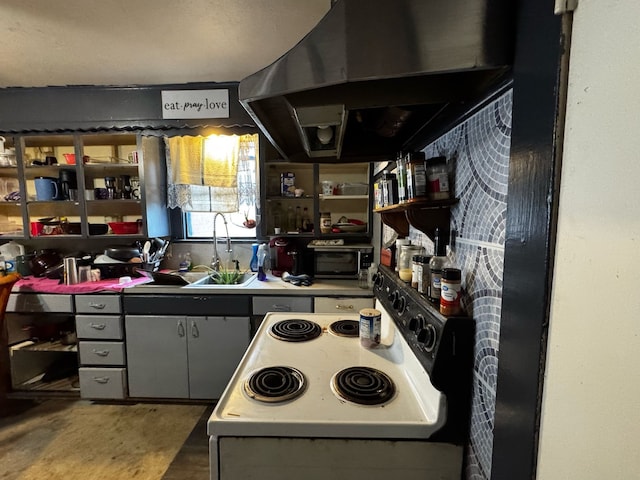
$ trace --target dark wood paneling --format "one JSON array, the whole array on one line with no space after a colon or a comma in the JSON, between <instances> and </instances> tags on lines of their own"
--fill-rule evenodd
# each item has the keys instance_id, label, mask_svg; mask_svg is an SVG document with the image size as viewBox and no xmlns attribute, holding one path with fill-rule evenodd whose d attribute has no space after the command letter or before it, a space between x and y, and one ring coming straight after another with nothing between
<instances>
[{"instance_id":1,"label":"dark wood paneling","mask_svg":"<svg viewBox=\"0 0 640 480\"><path fill-rule=\"evenodd\" d=\"M224 128L232 134L236 128L242 130L256 125L238 101L237 81L227 83L201 83L143 86L78 86L23 88L10 88L0 89L0 132L45 132L68 131L164 129L198 128L203 127ZM201 90L203 89L229 89L230 118L171 120L162 118L161 90Z\"/></svg>"},{"instance_id":2,"label":"dark wood paneling","mask_svg":"<svg viewBox=\"0 0 640 480\"><path fill-rule=\"evenodd\" d=\"M491 478L495 480L535 479L540 415L546 347L558 192L555 187L560 168L559 149L555 135L561 127L558 78L563 52L561 46L561 18L554 15L554 0L520 0L519 5L514 80L512 130L507 212L503 294L493 455Z\"/></svg>"}]
</instances>

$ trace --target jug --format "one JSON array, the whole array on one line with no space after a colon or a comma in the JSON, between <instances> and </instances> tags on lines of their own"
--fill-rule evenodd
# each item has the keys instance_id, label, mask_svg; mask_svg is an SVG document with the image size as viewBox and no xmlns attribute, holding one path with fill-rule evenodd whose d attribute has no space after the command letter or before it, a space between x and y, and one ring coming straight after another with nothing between
<instances>
[{"instance_id":1,"label":"jug","mask_svg":"<svg viewBox=\"0 0 640 480\"><path fill-rule=\"evenodd\" d=\"M36 192L36 199L39 201L49 201L58 199L59 193L58 182L56 178L50 177L36 177L34 180Z\"/></svg>"}]
</instances>

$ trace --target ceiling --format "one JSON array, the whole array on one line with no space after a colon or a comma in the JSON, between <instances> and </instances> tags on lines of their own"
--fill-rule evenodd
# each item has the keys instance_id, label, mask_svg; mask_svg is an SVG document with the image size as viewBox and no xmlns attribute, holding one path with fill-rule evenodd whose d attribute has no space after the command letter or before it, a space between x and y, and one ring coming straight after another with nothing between
<instances>
[{"instance_id":1,"label":"ceiling","mask_svg":"<svg viewBox=\"0 0 640 480\"><path fill-rule=\"evenodd\" d=\"M0 58L0 87L29 87L79 85L144 85L177 83L238 81L273 62L307 34L330 8L331 0L102 0L98 2L83 0L1 0L0 5L0 36L2 43Z\"/></svg>"}]
</instances>

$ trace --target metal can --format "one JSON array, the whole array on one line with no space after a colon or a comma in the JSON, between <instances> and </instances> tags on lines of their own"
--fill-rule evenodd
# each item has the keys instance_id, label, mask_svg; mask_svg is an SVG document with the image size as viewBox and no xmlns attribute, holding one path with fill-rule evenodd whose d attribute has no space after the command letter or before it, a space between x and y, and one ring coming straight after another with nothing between
<instances>
[{"instance_id":1,"label":"metal can","mask_svg":"<svg viewBox=\"0 0 640 480\"><path fill-rule=\"evenodd\" d=\"M359 331L359 336L361 345L366 348L375 348L380 344L381 332L381 313L379 310L371 308L367 308L360 310Z\"/></svg>"}]
</instances>

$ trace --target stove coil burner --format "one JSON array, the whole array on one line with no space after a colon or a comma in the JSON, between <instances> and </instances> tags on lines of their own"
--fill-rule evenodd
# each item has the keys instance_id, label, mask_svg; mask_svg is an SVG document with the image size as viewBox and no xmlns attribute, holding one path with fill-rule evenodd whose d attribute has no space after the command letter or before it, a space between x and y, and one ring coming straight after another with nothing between
<instances>
[{"instance_id":1,"label":"stove coil burner","mask_svg":"<svg viewBox=\"0 0 640 480\"><path fill-rule=\"evenodd\" d=\"M308 320L300 319L286 319L273 324L269 331L271 335L277 339L290 342L301 342L314 339L321 335L322 331L321 327L316 323Z\"/></svg>"},{"instance_id":2,"label":"stove coil burner","mask_svg":"<svg viewBox=\"0 0 640 480\"><path fill-rule=\"evenodd\" d=\"M389 376L378 370L367 367L349 367L335 374L332 380L332 388L337 395L342 398L351 402L363 405L380 405L386 403L394 397L395 393L395 385Z\"/></svg>"},{"instance_id":3,"label":"stove coil burner","mask_svg":"<svg viewBox=\"0 0 640 480\"><path fill-rule=\"evenodd\" d=\"M359 337L359 322L355 320L339 320L334 322L329 325L329 330L334 334L338 336L347 337Z\"/></svg>"},{"instance_id":4,"label":"stove coil burner","mask_svg":"<svg viewBox=\"0 0 640 480\"><path fill-rule=\"evenodd\" d=\"M300 396L304 391L306 387L306 381L304 375L298 370L294 368L285 366L274 366L261 369L251 375L244 383L244 389L248 396L256 400L269 403L274 403L283 402Z\"/></svg>"}]
</instances>

